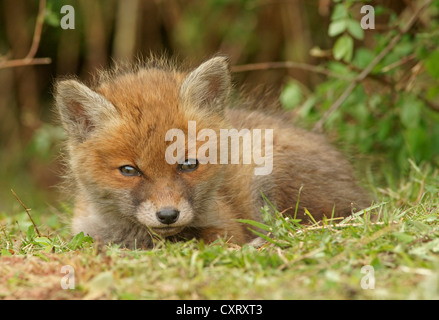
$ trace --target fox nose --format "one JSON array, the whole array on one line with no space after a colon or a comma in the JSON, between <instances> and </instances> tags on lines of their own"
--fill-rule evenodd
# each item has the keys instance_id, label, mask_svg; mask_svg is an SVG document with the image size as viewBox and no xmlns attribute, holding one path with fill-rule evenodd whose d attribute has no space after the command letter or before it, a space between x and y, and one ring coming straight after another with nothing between
<instances>
[{"instance_id":1,"label":"fox nose","mask_svg":"<svg viewBox=\"0 0 439 320\"><path fill-rule=\"evenodd\" d=\"M156 212L157 219L161 222L161 223L169 225L174 223L178 220L179 214L180 212L174 208L170 207L166 207Z\"/></svg>"}]
</instances>

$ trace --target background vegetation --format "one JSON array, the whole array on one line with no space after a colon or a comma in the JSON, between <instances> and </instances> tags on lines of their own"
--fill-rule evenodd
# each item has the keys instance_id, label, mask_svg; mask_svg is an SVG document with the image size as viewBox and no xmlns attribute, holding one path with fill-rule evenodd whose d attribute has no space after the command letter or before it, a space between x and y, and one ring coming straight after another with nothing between
<instances>
[{"instance_id":1,"label":"background vegetation","mask_svg":"<svg viewBox=\"0 0 439 320\"><path fill-rule=\"evenodd\" d=\"M55 78L67 75L77 75L84 80L89 79L97 68L110 66L112 59L130 60L153 53L166 54L195 64L218 52L229 55L235 68L235 82L251 90L260 86L271 89L275 98L280 97L282 107L292 111L298 125L310 128L320 119L346 88L398 34L402 37L392 48L358 84L342 105L324 119L327 134L350 154L365 155L377 176L400 177L407 173L408 161L437 163L439 144L438 105L437 100L439 89L438 12L438 1L434 1L413 21L414 25L402 35L401 31L423 1L369 1L375 10L375 30L360 28L361 8L366 2L349 0L341 1L272 1L268 0L148 1L133 0L121 1L62 1L48 0L46 8L39 47L34 56L51 58L51 64L0 69L0 171L1 211L18 205L9 190L14 187L34 209L57 199L56 186L59 181L59 142L64 136L56 125L53 109L52 86ZM38 1L2 0L0 8L0 53L3 59L16 59L25 57L31 46L38 9ZM75 30L60 28L61 7L68 3L75 8ZM279 65L263 64L266 62L284 62ZM241 68L236 65L260 64ZM379 178L377 182L387 183Z\"/></svg>"},{"instance_id":2,"label":"background vegetation","mask_svg":"<svg viewBox=\"0 0 439 320\"><path fill-rule=\"evenodd\" d=\"M23 0L0 0L0 246L4 267L0 279L9 278L7 285L0 286L0 295L7 297L40 297L42 283L23 275L40 263L31 261L23 270L11 276L17 265L22 265L21 255L33 255L53 266L56 287L59 282L58 259L92 267L80 271L84 285L66 297L219 298L219 294L207 279L215 279L214 284L230 290L225 298L283 298L312 297L319 287L319 293L314 297L370 298L370 292L358 290L359 268L367 263L382 271L381 284L393 286L393 290L381 291L382 297L401 298L430 298L439 296L437 251L439 176L437 172L439 149L439 0L404 1L390 0L365 1L347 0L77 0L67 1L47 0L38 47L32 47L40 2ZM127 253L111 247L105 254L87 237L71 238L68 232L69 205L63 204L56 186L61 172L60 149L64 135L56 123L53 111L52 85L56 77L76 75L87 82L96 69L111 65L113 59L134 60L149 53L170 55L194 65L216 53L230 55L235 84L250 90L268 88L280 103L277 107L289 111L295 124L316 131L322 131L352 158L369 188L383 204L374 209L381 219L377 226L358 216L349 228L321 228L305 231L284 221L277 223L270 221L273 239L264 253L249 248L238 252L226 245L208 247L198 243L166 245L147 253ZM75 10L75 30L65 30L60 27L61 6L71 4ZM375 9L375 30L360 28L361 7L367 3ZM14 189L43 230L39 236L10 189ZM147 272L131 265L124 259L158 262ZM131 283L156 278L155 287L130 287ZM295 293L279 287L285 281L306 288ZM184 277L183 282L166 282L162 265L169 266L166 277ZM229 286L237 280L239 288L253 284L256 291L243 291ZM33 283L25 295L22 288L29 282ZM43 296L52 297L50 284ZM84 256L73 256L78 250L83 250ZM67 293L57 290L61 298ZM59 259L58 253L68 254Z\"/></svg>"}]
</instances>

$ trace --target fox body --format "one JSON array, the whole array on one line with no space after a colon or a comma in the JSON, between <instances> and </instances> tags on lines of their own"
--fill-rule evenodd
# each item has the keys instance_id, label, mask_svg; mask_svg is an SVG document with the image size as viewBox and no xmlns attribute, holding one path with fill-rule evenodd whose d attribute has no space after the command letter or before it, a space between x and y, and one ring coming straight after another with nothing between
<instances>
[{"instance_id":1,"label":"fox body","mask_svg":"<svg viewBox=\"0 0 439 320\"><path fill-rule=\"evenodd\" d=\"M317 221L324 216L348 216L352 210L352 203L357 210L370 204L367 194L356 182L349 164L340 153L327 143L323 137L294 127L280 117L231 107L230 97L231 83L228 60L223 57L214 57L190 72L181 71L164 61L154 60L137 67L115 69L99 75L95 85L89 87L74 79L57 81L55 95L61 121L67 133L68 176L73 185L75 204L72 228L75 233L82 231L101 240L138 248L151 246L151 231L165 238L179 239L198 238L210 243L220 237L239 244L250 242L255 236L246 226L235 219L261 220L261 208L264 204L264 196L280 210L293 215L300 191L298 218L305 219L305 207ZM245 164L203 163L187 157L191 150L188 141L184 146L184 154L178 163L171 164L164 160L167 149L174 142L166 136L171 128L187 133L189 121L195 121L197 134L206 128L218 134L223 128L248 129L273 129L272 154L273 168L269 175L255 175L255 163ZM263 148L258 152L263 152L264 138L260 146L254 143L253 148Z\"/></svg>"}]
</instances>

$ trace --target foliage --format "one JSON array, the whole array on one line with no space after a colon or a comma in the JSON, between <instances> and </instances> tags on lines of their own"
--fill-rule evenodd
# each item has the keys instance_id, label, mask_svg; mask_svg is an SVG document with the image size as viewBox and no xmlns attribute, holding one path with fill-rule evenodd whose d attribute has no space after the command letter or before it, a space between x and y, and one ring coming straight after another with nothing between
<instances>
[{"instance_id":1,"label":"foliage","mask_svg":"<svg viewBox=\"0 0 439 320\"><path fill-rule=\"evenodd\" d=\"M331 135L335 133L343 144L366 155L382 156L384 160L373 182L392 171L402 179L391 180L384 188L371 187L379 201L372 208L336 225L334 218L305 226L295 217L286 217L269 205L262 209L264 222L240 221L255 229L266 242L261 248L241 247L222 241L210 245L197 241L174 243L158 240L153 250L127 250L114 245L104 245L82 233L70 236L68 205L59 211L44 204L44 211L34 206L42 187L34 184L28 171L33 170L33 175L49 176L40 164L56 157L63 134L59 127L48 124L53 104L50 94L53 77L74 74L85 79L99 67L106 66L117 46L124 47L125 43L116 41L115 34L124 30L118 13L122 11L117 0L72 1L77 17L77 29L65 31L59 27L61 1L49 0L38 56L51 57L54 63L46 67L0 74L1 93L0 112L4 121L1 126L2 194L16 205L12 210L0 212L0 298L25 299L63 298L170 299L329 299L437 299L439 295L439 211L439 174L436 168L439 151L439 105L435 102L439 94L439 0L435 0L418 22L351 93L341 106L326 119L326 130ZM406 19L391 8L389 2L374 6L379 30L361 30L359 10L364 1L338 0L326 3L331 11L326 22L309 1L217 0L165 1L139 1L142 7L132 9L149 17L135 21L136 45L129 54L147 55L151 51L166 51L196 60L201 60L219 51L231 56L234 64L270 61L297 61L318 64L327 78L318 78L310 71L304 76L294 69L251 73L242 79L251 86L256 83L284 84L280 99L282 106L296 115L297 122L310 126L320 119L345 89L369 64L398 33ZM6 24L0 23L0 36L9 34L8 42L0 39L2 54L14 47L25 53L31 41L23 41L21 22L34 19L37 2L26 2L16 7L18 14ZM60 285L61 266L72 265L77 276L75 290L63 290ZM41 233L39 237L28 217L9 193L12 186L33 209L31 213ZM362 269L365 264L375 268L376 290L361 289ZM409 16L412 5L419 5L422 1L399 3L399 9ZM291 19L296 11L302 19L298 22ZM305 52L306 59L299 60L297 52ZM135 20L133 12L125 11L129 18ZM305 32L304 25L312 27L312 32Z\"/></svg>"},{"instance_id":2,"label":"foliage","mask_svg":"<svg viewBox=\"0 0 439 320\"><path fill-rule=\"evenodd\" d=\"M0 227L0 298L65 299L81 298L90 299L350 299L437 299L439 295L438 287L439 245L439 210L438 195L439 172L430 166L418 167L411 161L409 175L394 187L377 190L381 198L379 203L366 213L362 211L337 225L330 219L323 222L306 226L298 224L297 219L287 218L270 206L263 208L265 222L261 223L247 222L249 227L255 226L265 230L266 243L258 249L247 245L240 247L220 240L210 245L194 240L176 243L158 240L153 250L129 250L96 242L80 233L70 240L58 213L43 220L38 212L33 214L42 236L37 237L25 213L16 215L3 215L2 220L7 222ZM75 273L75 289L63 290L60 285L62 277L61 268L66 265L71 266ZM361 271L365 265L374 268L375 289L364 289L361 285L365 274Z\"/></svg>"},{"instance_id":3,"label":"foliage","mask_svg":"<svg viewBox=\"0 0 439 320\"><path fill-rule=\"evenodd\" d=\"M439 51L435 48L439 46L438 27L439 1L434 1L425 13L427 23L419 23L409 34L405 34L396 45L348 97L341 107L330 115L326 124L327 130L337 132L342 143L364 154L382 155L388 165L384 167L398 176L406 174L408 167L407 158L413 159L417 163L424 162L438 163L439 147L439 106L436 102L439 94ZM386 31L361 30L359 20L352 19L352 12L360 9L353 5L356 1L346 0L337 2L333 9L328 34L336 39L332 49L333 58L325 62L326 68L335 74L345 76L347 80L336 78L329 78L316 86L315 90L298 104L296 100L303 94L298 86L293 86L297 93L293 92L290 83L285 86L282 97L287 98L282 101L285 108L291 109L291 105L296 105L300 121L312 123L318 120L348 85L383 49L399 31L400 19L385 6L377 6L374 11L378 18L385 14L389 16ZM375 45L371 48L364 44L365 35L373 39Z\"/></svg>"}]
</instances>

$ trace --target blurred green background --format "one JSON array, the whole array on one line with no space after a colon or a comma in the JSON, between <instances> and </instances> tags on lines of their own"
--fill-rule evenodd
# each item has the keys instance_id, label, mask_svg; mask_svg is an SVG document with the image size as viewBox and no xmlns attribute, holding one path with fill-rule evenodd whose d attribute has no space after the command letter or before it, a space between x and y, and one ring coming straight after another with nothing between
<instances>
[{"instance_id":1,"label":"blurred green background","mask_svg":"<svg viewBox=\"0 0 439 320\"><path fill-rule=\"evenodd\" d=\"M195 65L216 53L228 54L233 65L280 61L293 61L304 65L293 68L271 68L235 73L234 80L237 86L243 85L247 88L271 88L274 98L280 97L281 108L290 110L297 125L310 128L340 95L353 78L370 63L398 32L423 1L281 0L93 0L60 1L47 1L40 44L36 56L52 58L51 64L9 68L0 68L0 212L15 212L21 209L9 189L14 189L26 205L37 211L55 210L61 199L57 186L60 182L63 132L57 125L53 107L52 89L55 78L74 74L86 82L96 69L110 66L113 59L133 60L151 53L172 56ZM418 19L414 26L351 94L341 107L328 118L325 128L328 135L346 151L369 163L367 171L376 176L377 183L388 183L405 174L409 165L408 159L436 165L439 152L439 38L438 17L439 1L433 1ZM39 3L35 0L0 0L0 59L18 59L26 55L31 45ZM366 3L375 8L375 30L360 29L361 8ZM61 29L61 7L67 3L75 8L75 30ZM306 70L308 65L320 67L322 71Z\"/></svg>"}]
</instances>

